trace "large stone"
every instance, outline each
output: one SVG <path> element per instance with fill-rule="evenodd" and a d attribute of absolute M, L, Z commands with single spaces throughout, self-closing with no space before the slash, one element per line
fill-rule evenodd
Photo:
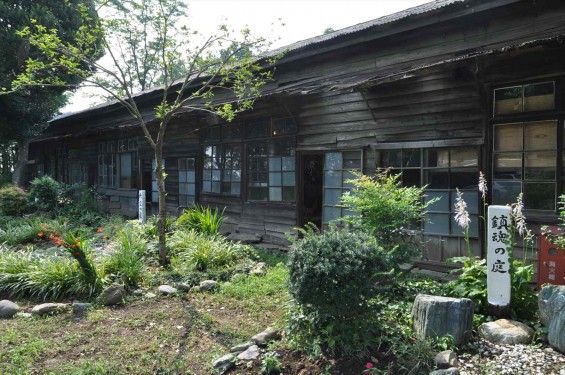
<path fill-rule="evenodd" d="M 543 287 L 539 294 L 539 305 L 540 315 L 542 323 L 548 327 L 548 340 L 549 344 L 562 353 L 565 353 L 565 286 L 548 285 L 548 286 Z"/>
<path fill-rule="evenodd" d="M 268 327 L 270 328 L 268 328 L 262 332 L 252 337 L 252 339 L 257 345 L 261 346 L 265 346 L 269 343 L 268 342 L 280 339 L 280 334 L 278 330 Z"/>
<path fill-rule="evenodd" d="M 247 342 L 233 346 L 230 350 L 232 352 L 242 352 L 246 350 L 251 346 L 255 344 L 253 341 L 249 341 Z"/>
<path fill-rule="evenodd" d="M 500 319 L 492 322 L 483 323 L 478 329 L 479 336 L 492 343 L 497 344 L 504 344 L 508 345 L 521 344 L 527 344 L 531 343 L 534 334 L 534 330 L 521 322 L 505 319 Z"/>
<path fill-rule="evenodd" d="M 158 287 L 158 291 L 162 294 L 167 295 L 169 295 L 177 293 L 177 289 L 169 285 L 161 285 Z"/>
<path fill-rule="evenodd" d="M 209 291 L 213 289 L 217 286 L 217 282 L 213 280 L 204 280 L 206 281 L 202 281 L 199 285 L 199 290 L 202 291 Z"/>
<path fill-rule="evenodd" d="M 240 353 L 237 357 L 238 360 L 246 361 L 258 359 L 260 352 L 258 345 L 252 345 L 244 351 Z"/>
<path fill-rule="evenodd" d="M 429 375 L 459 375 L 460 373 L 458 369 L 454 367 L 446 369 L 441 369 L 430 372 Z"/>
<path fill-rule="evenodd" d="M 260 262 L 256 264 L 256 265 L 250 272 L 251 276 L 252 275 L 260 276 L 265 274 L 266 272 L 266 263 L 264 262 Z"/>
<path fill-rule="evenodd" d="M 84 311 L 89 309 L 92 308 L 92 304 L 91 303 L 87 303 L 73 302 L 72 305 L 73 311 L 77 312 L 78 311 Z"/>
<path fill-rule="evenodd" d="M 235 366 L 235 355 L 232 353 L 223 356 L 219 358 L 213 362 L 213 366 L 215 370 L 221 372 L 219 373 L 223 373 Z"/>
<path fill-rule="evenodd" d="M 434 358 L 434 362 L 437 368 L 440 369 L 447 369 L 453 367 L 457 367 L 458 365 L 457 355 L 451 350 L 446 350 L 436 354 Z"/>
<path fill-rule="evenodd" d="M 20 307 L 16 304 L 8 300 L 3 300 L 1 301 L 0 302 L 0 318 L 11 318 L 17 313 L 20 311 Z"/>
<path fill-rule="evenodd" d="M 426 295 L 421 294 L 416 297 L 412 311 L 412 318 L 415 331 L 418 336 L 424 339 L 449 335 L 453 337 L 454 345 L 459 346 L 468 343 L 472 332 L 473 316 L 473 302 L 468 298 L 459 299 L 446 297 Z"/>
<path fill-rule="evenodd" d="M 103 305 L 108 306 L 115 305 L 123 303 L 123 300 L 126 295 L 126 291 L 123 285 L 112 285 L 105 289 L 104 289 L 100 295 L 100 301 Z"/>
<path fill-rule="evenodd" d="M 33 315 L 37 315 L 41 316 L 46 315 L 59 313 L 65 311 L 68 307 L 68 305 L 63 303 L 45 303 L 36 306 L 32 308 L 31 312 Z"/>

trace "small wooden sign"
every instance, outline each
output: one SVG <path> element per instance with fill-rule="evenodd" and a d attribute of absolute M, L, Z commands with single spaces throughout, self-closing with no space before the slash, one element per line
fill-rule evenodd
<path fill-rule="evenodd" d="M 487 249 L 487 296 L 489 305 L 502 308 L 510 305 L 511 291 L 511 281 L 508 248 L 511 223 L 511 208 L 507 206 L 488 206 L 488 219 L 487 224 L 488 228 Z"/>
<path fill-rule="evenodd" d="M 146 221 L 146 191 L 144 190 L 139 190 L 138 211 L 138 219 L 139 223 L 144 224 Z"/>

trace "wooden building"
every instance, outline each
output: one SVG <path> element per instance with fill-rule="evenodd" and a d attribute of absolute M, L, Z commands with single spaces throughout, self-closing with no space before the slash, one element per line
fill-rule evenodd
<path fill-rule="evenodd" d="M 265 88 L 253 111 L 240 115 L 232 125 L 187 113 L 178 115 L 168 129 L 165 143 L 167 210 L 174 214 L 195 202 L 227 208 L 226 230 L 261 234 L 264 241 L 285 242 L 285 232 L 309 221 L 322 225 L 346 213 L 339 205 L 340 196 L 349 186 L 344 182 L 354 170 L 369 174 L 382 166 L 402 170 L 405 184 L 428 185 L 427 199 L 441 197 L 429 210 L 428 222 L 423 225 L 429 266 L 440 265 L 446 258 L 466 254 L 462 233 L 454 221 L 455 188 L 462 189 L 471 213 L 471 235 L 475 254 L 482 254 L 479 218 L 482 206 L 477 187 L 479 171 L 485 171 L 489 184 L 488 203 L 503 204 L 514 202 L 519 192 L 523 191 L 528 222 L 535 228 L 556 221 L 558 196 L 565 191 L 564 119 L 565 115 L 565 1 L 555 0 L 440 0 L 284 47 L 288 53 L 278 62 L 274 81 Z M 155 183 L 152 173 L 152 153 L 139 128 L 119 104 L 109 102 L 81 112 L 62 115 L 52 120 L 45 134 L 30 145 L 30 177 L 48 173 L 62 181 L 96 184 L 106 210 L 136 216 L 138 189 L 145 189 L 155 202 Z M 138 104 L 150 114 L 161 93 L 157 88 L 137 95 Z"/>

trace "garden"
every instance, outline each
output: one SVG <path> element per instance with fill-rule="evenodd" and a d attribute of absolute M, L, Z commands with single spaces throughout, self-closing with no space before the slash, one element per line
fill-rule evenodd
<path fill-rule="evenodd" d="M 152 217 L 144 224 L 100 212 L 95 191 L 80 185 L 66 185 L 46 176 L 32 181 L 28 192 L 9 185 L 0 188 L 0 373 L 108 374 L 113 373 L 152 374 L 382 374 L 533 374 L 564 374 L 565 364 L 563 353 L 563 307 L 558 319 L 537 306 L 542 301 L 559 313 L 558 300 L 565 292 L 558 288 L 543 290 L 543 299 L 532 289 L 533 265 L 511 256 L 512 328 L 527 331 L 526 339 L 512 343 L 487 341 L 484 331 L 498 320 L 490 315 L 487 299 L 487 263 L 470 255 L 452 260 L 462 267 L 451 275 L 452 281 L 441 283 L 413 272 L 406 265 L 422 255 L 422 243 L 416 229 L 432 201 L 422 202 L 423 188 L 401 186 L 398 176 L 385 171 L 373 177 L 359 175 L 351 182 L 355 187 L 342 197 L 342 204 L 358 214 L 337 221 L 322 232 L 310 224 L 289 237 L 291 247 L 280 250 L 230 241 L 220 233 L 223 211 L 197 205 L 166 222 L 168 266 L 160 266 L 157 221 Z M 456 333 L 432 335 L 419 329 L 418 303 L 431 296 L 449 297 L 449 304 L 472 305 L 468 324 L 460 338 Z M 527 229 L 520 199 L 511 209 L 513 218 L 507 249 L 510 253 L 517 240 L 531 247 L 532 233 Z M 463 194 L 458 194 L 456 219 L 468 241 L 469 218 Z M 481 178 L 479 185 L 485 203 L 486 182 Z M 557 235 L 551 240 L 561 245 L 565 239 Z"/>

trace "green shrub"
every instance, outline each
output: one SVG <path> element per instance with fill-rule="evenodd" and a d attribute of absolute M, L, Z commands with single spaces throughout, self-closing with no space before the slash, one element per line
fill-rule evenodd
<path fill-rule="evenodd" d="M 147 241 L 130 225 L 126 225 L 118 234 L 118 239 L 116 252 L 111 254 L 108 259 L 104 262 L 104 269 L 106 274 L 115 281 L 118 281 L 130 287 L 135 287 L 140 283 L 144 276 L 146 266 L 143 257 L 147 249 Z"/>
<path fill-rule="evenodd" d="M 289 253 L 289 292 L 298 305 L 290 311 L 287 317 L 287 331 L 298 348 L 317 354 L 324 350 L 335 350 L 349 354 L 359 354 L 376 343 L 379 328 L 371 318 L 370 300 L 377 292 L 377 286 L 390 276 L 387 255 L 376 243 L 374 238 L 363 232 L 350 232 L 331 228 L 320 235 L 313 229 L 301 230 L 304 237 L 295 244 Z"/>
<path fill-rule="evenodd" d="M 0 189 L 0 215 L 8 215 L 13 216 L 20 215 L 24 210 L 26 201 L 25 196 L 25 192 L 20 188 L 14 185 L 15 186 L 7 186 Z"/>
<path fill-rule="evenodd" d="M 298 303 L 304 306 L 310 306 L 322 315 L 335 316 L 343 316 L 363 312 L 367 307 L 368 300 L 376 294 L 376 284 L 382 280 L 389 270 L 386 253 L 376 244 L 375 239 L 361 232 L 351 232 L 343 230 L 329 229 L 320 235 L 313 230 L 303 230 L 304 237 L 295 244 L 289 254 L 289 264 L 290 274 L 289 291 Z"/>
<path fill-rule="evenodd" d="M 342 205 L 359 214 L 346 217 L 345 221 L 376 237 L 378 243 L 386 249 L 394 251 L 391 265 L 395 266 L 421 254 L 421 250 L 417 243 L 414 231 L 408 230 L 412 226 L 423 220 L 426 208 L 436 200 L 424 202 L 423 198 L 425 187 L 405 187 L 401 185 L 400 174 L 391 174 L 388 170 L 379 172 L 373 177 L 360 174 L 356 174 L 356 178 L 350 181 L 355 187 L 342 196 Z"/>
<path fill-rule="evenodd" d="M 30 187 L 28 199 L 30 207 L 40 212 L 53 217 L 63 216 L 75 225 L 98 225 L 102 218 L 101 210 L 97 202 L 94 189 L 88 189 L 84 183 L 68 184 L 58 182 L 48 175 L 43 177 L 34 179 L 30 184 Z"/>
<path fill-rule="evenodd" d="M 182 215 L 180 215 L 176 222 L 177 227 L 191 229 L 203 234 L 215 235 L 219 233 L 221 225 L 223 221 L 223 209 L 221 213 L 217 208 L 213 210 L 209 207 L 204 207 L 195 203 L 191 209 L 186 209 Z"/>
<path fill-rule="evenodd" d="M 59 204 L 59 200 L 61 193 L 61 184 L 48 175 L 33 180 L 30 184 L 29 194 L 30 204 L 32 206 L 40 211 L 48 213 L 58 212 Z"/>

